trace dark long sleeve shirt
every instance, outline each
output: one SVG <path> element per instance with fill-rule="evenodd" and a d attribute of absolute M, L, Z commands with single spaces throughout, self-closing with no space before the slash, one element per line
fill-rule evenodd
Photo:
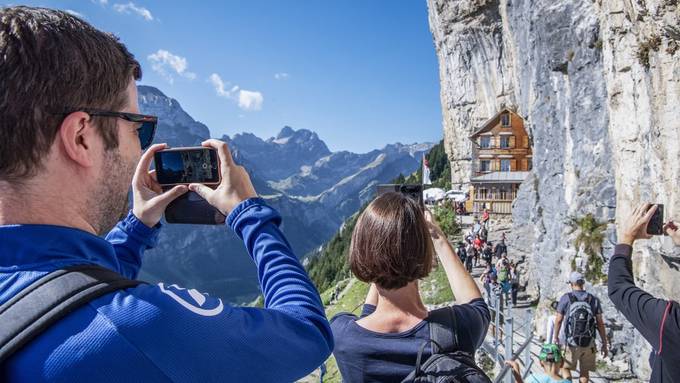
<path fill-rule="evenodd" d="M 615 253 L 610 262 L 608 281 L 609 297 L 616 307 L 634 326 L 653 348 L 650 358 L 650 364 L 653 371 L 649 382 L 680 382 L 680 307 L 677 302 L 656 298 L 636 286 L 633 278 L 631 257 L 632 249 L 629 245 L 616 245 Z"/>

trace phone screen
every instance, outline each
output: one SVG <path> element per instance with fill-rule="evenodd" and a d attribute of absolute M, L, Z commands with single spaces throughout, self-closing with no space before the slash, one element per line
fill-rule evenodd
<path fill-rule="evenodd" d="M 219 173 L 217 153 L 214 149 L 204 148 L 177 148 L 156 152 L 154 157 L 157 177 L 159 184 L 166 185 L 196 183 L 213 184 L 219 183 L 220 179 Z"/>
<path fill-rule="evenodd" d="M 652 235 L 663 235 L 664 217 L 664 204 L 658 204 L 657 210 L 653 215 L 648 225 L 647 230 L 647 234 Z"/>

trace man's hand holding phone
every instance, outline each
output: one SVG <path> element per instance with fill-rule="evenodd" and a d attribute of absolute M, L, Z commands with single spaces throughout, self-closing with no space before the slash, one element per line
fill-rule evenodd
<path fill-rule="evenodd" d="M 193 183 L 189 185 L 189 190 L 198 194 L 213 206 L 226 216 L 239 204 L 247 199 L 257 197 L 257 194 L 246 170 L 241 166 L 235 164 L 232 156 L 226 143 L 222 141 L 214 139 L 210 139 L 203 142 L 202 146 L 217 150 L 220 164 L 221 181 L 215 190 L 203 184 Z"/>
<path fill-rule="evenodd" d="M 187 192 L 188 190 L 187 185 L 178 185 L 163 193 L 161 186 L 157 181 L 155 170 L 149 171 L 150 166 L 156 152 L 166 148 L 167 144 L 155 144 L 150 147 L 142 156 L 138 164 L 132 181 L 133 197 L 133 214 L 148 227 L 153 227 L 159 222 L 168 204 L 178 197 Z"/>

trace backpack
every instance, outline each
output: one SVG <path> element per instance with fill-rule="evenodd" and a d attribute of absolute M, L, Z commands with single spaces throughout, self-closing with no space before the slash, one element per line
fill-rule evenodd
<path fill-rule="evenodd" d="M 440 383 L 454 382 L 459 383 L 491 383 L 490 379 L 475 363 L 473 355 L 463 351 L 457 351 L 457 345 L 456 322 L 455 313 L 452 307 L 444 307 L 431 312 L 427 319 L 430 326 L 430 340 L 423 343 L 418 353 L 415 368 L 401 383 L 427 383 L 431 382 Z M 433 354 L 422 364 L 422 355 L 426 347 L 432 343 Z"/>
<path fill-rule="evenodd" d="M 570 302 L 565 329 L 565 335 L 568 345 L 576 347 L 590 347 L 595 338 L 596 323 L 594 314 L 591 307 L 591 303 L 593 298 L 589 293 L 584 301 L 579 301 L 574 293 L 569 293 L 568 295 Z"/>
<path fill-rule="evenodd" d="M 51 272 L 31 284 L 0 306 L 0 364 L 65 316 L 78 308 L 99 297 L 118 290 L 134 287 L 144 282 L 128 279 L 113 271 L 96 265 L 80 265 L 68 267 Z"/>
<path fill-rule="evenodd" d="M 507 282 L 509 279 L 509 269 L 506 267 L 501 267 L 498 273 L 498 281 L 501 282 Z"/>

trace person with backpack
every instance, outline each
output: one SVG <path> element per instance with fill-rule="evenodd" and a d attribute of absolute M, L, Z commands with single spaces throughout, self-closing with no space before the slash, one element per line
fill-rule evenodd
<path fill-rule="evenodd" d="M 596 359 L 597 355 L 596 342 L 596 328 L 599 332 L 602 343 L 601 352 L 606 359 L 608 352 L 608 342 L 604 325 L 601 305 L 599 299 L 584 289 L 585 280 L 582 274 L 578 272 L 572 272 L 570 276 L 569 281 L 572 291 L 563 295 L 559 301 L 557 309 L 557 315 L 555 323 L 555 331 L 553 337 L 553 343 L 559 343 L 559 330 L 564 324 L 565 344 L 566 349 L 565 356 L 565 363 L 562 376 L 571 378 L 571 370 L 578 369 L 580 375 L 579 379 L 581 383 L 588 383 L 589 373 L 596 370 Z"/>
<path fill-rule="evenodd" d="M 491 242 L 487 242 L 482 253 L 482 257 L 486 264 L 487 265 L 491 265 L 493 261 L 493 253 L 492 246 L 493 246 Z"/>
<path fill-rule="evenodd" d="M 180 185 L 164 192 L 150 169 L 154 155 L 166 145 L 151 145 L 158 120 L 155 116 L 140 114 L 135 80 L 141 79 L 141 66 L 117 38 L 64 11 L 21 6 L 0 7 L 0 247 L 0 382 L 292 382 L 314 371 L 331 353 L 334 341 L 319 294 L 281 230 L 281 215 L 258 196 L 245 169 L 235 163 L 225 142 L 210 139 L 201 144 L 217 151 L 221 180 L 216 190 L 200 184 Z M 227 217 L 226 224 L 243 242 L 256 267 L 266 308 L 236 307 L 216 297 L 171 283 L 145 283 L 137 280 L 145 250 L 156 246 L 166 205 L 189 190 L 196 192 Z M 128 191 L 132 185 L 133 206 L 129 210 Z"/>
<path fill-rule="evenodd" d="M 495 246 L 494 252 L 495 256 L 499 259 L 503 257 L 503 255 L 507 256 L 507 247 L 504 239 L 501 239 L 499 243 Z"/>
<path fill-rule="evenodd" d="M 465 243 L 461 241 L 462 242 L 458 242 L 456 250 L 456 252 L 461 261 L 461 262 L 465 263 L 466 257 L 467 259 L 467 254 L 466 247 Z"/>
<path fill-rule="evenodd" d="M 520 280 L 519 271 L 517 266 L 512 260 L 509 265 L 510 271 L 510 283 L 511 301 L 513 306 L 517 305 L 517 301 L 520 284 Z"/>
<path fill-rule="evenodd" d="M 488 378 L 474 365 L 474 352 L 481 346 L 489 326 L 490 314 L 477 285 L 456 255 L 446 237 L 428 211 L 423 212 L 418 202 L 401 193 L 385 193 L 373 200 L 359 217 L 353 232 L 348 257 L 349 268 L 357 279 L 370 285 L 361 316 L 341 312 L 330 320 L 335 342 L 334 354 L 344 382 L 431 382 L 438 376 L 449 376 L 462 373 L 471 373 L 475 378 L 471 382 L 488 382 Z M 424 306 L 419 290 L 418 281 L 430 274 L 435 254 L 443 268 L 456 298 L 457 304 L 430 311 Z"/>
<path fill-rule="evenodd" d="M 619 225 L 620 243 L 615 247 L 614 254 L 610 261 L 608 276 L 608 290 L 609 298 L 615 306 L 653 348 L 649 359 L 651 370 L 650 382 L 680 382 L 680 314 L 680 306 L 676 300 L 656 298 L 636 285 L 632 267 L 632 256 L 634 243 L 639 240 L 644 240 L 652 238 L 647 232 L 647 227 L 657 207 L 650 204 L 643 204 L 634 210 L 624 223 Z M 680 230 L 672 220 L 664 226 L 664 232 L 670 236 L 676 246 L 680 246 Z"/>
<path fill-rule="evenodd" d="M 564 359 L 558 344 L 547 343 L 542 346 L 538 357 L 543 371 L 543 373 L 529 375 L 526 380 L 523 379 L 519 363 L 515 360 L 506 361 L 505 364 L 509 366 L 512 370 L 514 378 L 516 383 L 568 383 L 572 380 L 563 378 L 560 374 L 560 370 L 564 363 Z"/>

